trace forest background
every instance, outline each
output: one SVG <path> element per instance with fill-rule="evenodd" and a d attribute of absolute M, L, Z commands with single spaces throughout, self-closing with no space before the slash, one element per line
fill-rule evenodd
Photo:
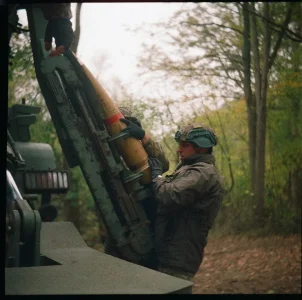
<path fill-rule="evenodd" d="M 143 29 L 149 32 L 151 40 L 145 45 L 138 63 L 147 86 L 151 81 L 154 88 L 164 80 L 176 87 L 172 96 L 166 96 L 138 98 L 117 80 L 115 86 L 107 91 L 117 105 L 130 106 L 141 119 L 144 129 L 152 134 L 162 145 L 170 162 L 168 174 L 172 173 L 178 160 L 176 153 L 177 145 L 173 139 L 174 133 L 180 125 L 190 122 L 204 122 L 214 128 L 219 138 L 219 143 L 215 149 L 216 165 L 222 175 L 227 193 L 211 234 L 222 235 L 238 234 L 249 235 L 260 235 L 301 233 L 302 163 L 302 87 L 301 77 L 302 7 L 301 2 L 248 3 L 187 3 L 168 20 Z M 9 106 L 25 99 L 26 103 L 41 106 L 42 110 L 35 125 L 30 126 L 32 141 L 48 143 L 54 148 L 58 168 L 68 168 L 36 79 L 28 32 L 15 35 L 11 41 L 12 63 L 9 68 Z M 89 246 L 102 249 L 103 226 L 95 214 L 94 203 L 80 169 L 69 169 L 71 181 L 70 191 L 65 195 L 53 196 L 52 201 L 59 211 L 58 219 L 73 222 Z M 76 37 L 72 50 L 76 53 L 80 35 L 80 16 L 82 4 L 76 4 Z M 101 53 L 98 67 L 101 71 L 104 59 Z"/>

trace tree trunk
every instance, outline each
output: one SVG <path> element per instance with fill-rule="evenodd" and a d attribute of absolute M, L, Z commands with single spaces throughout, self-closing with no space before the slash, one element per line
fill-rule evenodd
<path fill-rule="evenodd" d="M 302 180 L 302 168 L 301 164 L 302 158 L 302 149 L 299 149 L 299 153 L 296 153 L 296 158 L 292 162 L 291 172 L 290 191 L 290 199 L 293 207 L 296 213 L 296 218 L 297 222 L 301 223 L 301 210 L 302 188 L 301 184 Z M 293 102 L 291 114 L 291 140 L 296 141 L 300 139 L 299 128 L 299 118 L 301 118 L 301 101 L 298 97 L 292 99 Z M 299 74 L 299 68 L 296 66 L 294 66 L 295 73 Z"/>
<path fill-rule="evenodd" d="M 263 21 L 264 25 L 263 46 L 263 52 L 262 61 L 263 66 L 261 74 L 262 74 L 261 79 L 261 93 L 260 97 L 256 103 L 257 111 L 257 127 L 256 150 L 256 175 L 255 188 L 256 210 L 257 216 L 260 221 L 264 217 L 265 182 L 265 157 L 266 143 L 265 145 L 266 137 L 266 108 L 267 88 L 268 84 L 269 62 L 270 39 L 269 22 L 269 5 L 266 1 L 263 5 L 264 5 L 264 14 L 265 20 Z"/>
<path fill-rule="evenodd" d="M 298 166 L 293 166 L 291 172 L 291 176 L 290 189 L 292 202 L 297 215 L 298 216 L 301 218 L 301 205 L 302 191 L 301 184 L 302 178 L 301 173 L 302 175 L 301 168 L 297 167 Z"/>
<path fill-rule="evenodd" d="M 255 99 L 252 94 L 251 85 L 251 70 L 250 39 L 250 32 L 249 9 L 249 3 L 244 1 L 243 5 L 243 26 L 244 24 L 243 33 L 243 46 L 242 53 L 244 73 L 244 92 L 247 105 L 248 123 L 249 152 L 250 179 L 250 196 L 252 205 L 254 197 L 255 175 L 255 162 L 256 152 L 255 148 L 256 140 L 256 114 Z"/>
<path fill-rule="evenodd" d="M 254 79 L 255 83 L 255 90 L 254 94 L 256 106 L 256 118 L 254 126 L 256 126 L 258 118 L 259 117 L 257 108 L 259 107 L 259 103 L 261 102 L 261 79 L 260 60 L 259 51 L 258 32 L 257 27 L 256 18 L 254 14 L 255 10 L 255 5 L 256 4 L 252 3 L 250 5 L 250 9 L 252 13 L 250 14 L 251 28 L 251 37 L 252 43 L 251 41 L 253 56 Z M 256 157 L 257 149 L 258 145 L 256 143 L 258 135 L 256 133 L 255 141 L 255 142 L 252 146 L 255 150 L 256 152 L 254 158 L 254 169 L 255 173 L 253 189 L 254 195 L 255 193 L 255 189 L 257 173 L 257 162 Z M 257 133 L 259 133 L 256 129 L 255 131 Z M 257 195 L 255 198 L 257 202 Z M 253 204 L 255 204 L 254 202 L 253 200 Z"/>
<path fill-rule="evenodd" d="M 256 19 L 255 14 L 254 16 L 255 8 L 254 3 L 250 3 L 252 4 L 250 5 L 252 14 L 251 15 L 251 30 L 252 42 L 253 62 L 254 69 L 255 87 L 255 96 L 256 106 L 258 106 L 261 101 L 261 80 L 260 59 L 259 52 L 258 33 Z"/>

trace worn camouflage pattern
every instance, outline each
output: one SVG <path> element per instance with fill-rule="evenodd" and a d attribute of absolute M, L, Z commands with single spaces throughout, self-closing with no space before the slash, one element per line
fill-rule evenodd
<path fill-rule="evenodd" d="M 138 116 L 137 115 L 131 108 L 124 106 L 120 106 L 119 109 L 121 113 L 122 113 L 125 118 L 135 118 L 139 120 Z"/>
<path fill-rule="evenodd" d="M 128 107 L 122 107 L 124 106 L 120 107 L 119 108 L 120 112 L 122 113 L 125 118 L 139 126 L 142 127 L 141 124 L 141 123 L 137 115 L 138 114 L 134 114 L 136 113 Z"/>
<path fill-rule="evenodd" d="M 157 207 L 155 225 L 155 248 L 159 264 L 171 268 L 181 269 L 185 273 L 196 274 L 203 259 L 204 248 L 207 243 L 207 239 L 209 231 L 212 227 L 219 210 L 224 191 L 222 184 L 222 179 L 215 166 L 215 159 L 213 155 L 209 154 L 196 154 L 186 158 L 172 175 L 165 178 L 157 178 L 153 180 L 155 197 L 157 203 Z"/>
<path fill-rule="evenodd" d="M 180 133 L 180 137 L 178 139 L 181 141 L 186 141 L 187 134 L 195 130 L 200 129 L 205 130 L 210 132 L 215 136 L 216 142 L 217 144 L 217 137 L 215 131 L 210 127 L 209 127 L 202 123 L 194 123 L 181 127 L 179 131 L 178 132 Z"/>
<path fill-rule="evenodd" d="M 148 142 L 147 143 L 143 145 L 149 157 L 157 158 L 162 164 L 163 166 L 163 172 L 167 172 L 169 169 L 169 162 L 165 155 L 164 150 L 161 145 L 157 142 L 150 138 Z M 128 107 L 124 106 L 120 106 L 119 109 L 125 118 L 141 126 L 140 121 L 138 117 L 133 110 Z"/>
<path fill-rule="evenodd" d="M 193 124 L 189 124 L 184 126 L 180 129 L 185 136 L 188 132 L 189 132 L 194 129 L 201 128 L 203 128 L 205 130 L 212 131 L 210 132 L 215 133 L 214 131 L 211 127 L 204 125 L 206 124 L 200 123 L 191 123 Z"/>
<path fill-rule="evenodd" d="M 66 19 L 71 19 L 72 17 L 71 7 L 71 3 L 41 3 L 39 5 L 43 13 L 45 19 L 47 20 Z"/>
<path fill-rule="evenodd" d="M 200 147 L 206 147 L 204 148 L 212 147 L 216 145 L 217 145 L 218 141 L 217 137 L 213 129 L 201 123 L 192 123 L 181 128 L 175 133 L 175 137 L 174 137 L 177 142 L 185 142 L 185 141 L 194 143 L 195 144 Z"/>
<path fill-rule="evenodd" d="M 147 143 L 143 145 L 149 157 L 157 158 L 162 164 L 163 166 L 163 173 L 167 172 L 169 169 L 169 162 L 165 155 L 164 151 L 162 147 L 159 143 L 155 141 L 150 138 Z"/>

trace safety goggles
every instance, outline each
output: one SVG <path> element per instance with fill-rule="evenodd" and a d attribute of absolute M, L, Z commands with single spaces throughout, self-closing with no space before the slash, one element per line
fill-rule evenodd
<path fill-rule="evenodd" d="M 174 137 L 176 141 L 190 141 L 194 140 L 194 139 L 202 136 L 208 138 L 212 143 L 216 145 L 217 144 L 217 140 L 214 134 L 211 132 L 201 127 L 196 127 L 191 130 L 187 132 L 186 132 L 182 130 L 181 129 L 176 132 Z M 195 130 L 198 129 L 200 130 Z"/>

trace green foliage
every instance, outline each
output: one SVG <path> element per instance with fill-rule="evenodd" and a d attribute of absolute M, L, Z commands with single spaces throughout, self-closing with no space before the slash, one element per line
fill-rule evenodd
<path fill-rule="evenodd" d="M 10 105 L 14 103 L 21 103 L 22 98 L 28 101 L 29 104 L 35 104 L 41 102 L 40 91 L 37 82 L 35 78 L 35 72 L 33 64 L 33 59 L 29 42 L 29 37 L 28 33 L 17 35 L 15 33 L 11 39 L 11 53 L 14 57 L 11 61 L 12 65 L 9 67 L 8 78 L 8 104 Z"/>
<path fill-rule="evenodd" d="M 279 79 L 274 85 L 269 94 L 269 104 L 271 108 L 268 121 L 269 135 L 269 157 L 268 170 L 266 180 L 267 195 L 271 200 L 268 204 L 268 208 L 273 211 L 272 222 L 286 230 L 290 228 L 296 227 L 298 221 L 301 220 L 301 212 L 299 216 L 301 201 L 301 189 L 300 184 L 302 181 L 301 167 L 302 163 L 302 116 L 301 97 L 302 91 L 301 74 L 289 70 L 283 71 L 279 75 Z"/>
<path fill-rule="evenodd" d="M 141 119 L 144 129 L 152 133 L 153 138 L 161 142 L 170 161 L 169 175 L 173 172 L 178 161 L 176 153 L 177 145 L 173 137 L 178 125 L 192 121 L 207 123 L 214 128 L 220 140 L 214 151 L 217 167 L 224 177 L 224 185 L 228 192 L 223 202 L 214 230 L 226 233 L 249 232 L 257 227 L 252 214 L 254 207 L 250 202 L 248 152 L 247 111 L 242 89 L 242 23 L 240 3 L 186 3 L 181 11 L 177 12 L 168 24 L 163 24 L 166 35 L 166 45 L 161 48 L 160 43 L 146 48 L 142 56 L 141 63 L 149 75 L 152 71 L 159 76 L 160 81 L 169 80 L 175 87 L 175 91 L 183 92 L 181 98 L 176 100 L 172 95 L 159 100 L 149 97 L 144 101 L 138 101 L 121 86 L 112 93 L 118 104 L 130 106 Z M 269 84 L 268 98 L 266 170 L 265 179 L 265 214 L 266 220 L 261 233 L 282 232 L 287 233 L 301 230 L 302 135 L 301 82 L 301 46 L 286 37 L 272 68 Z M 9 104 L 20 103 L 22 98 L 26 98 L 27 103 L 42 106 L 42 112 L 38 117 L 37 124 L 31 126 L 32 141 L 50 144 L 54 150 L 58 168 L 67 168 L 67 164 L 36 80 L 28 35 L 14 36 L 11 45 L 15 57 L 12 66 L 9 70 Z M 58 220 L 72 221 L 90 245 L 99 244 L 99 237 L 103 231 L 102 224 L 98 222 L 94 209 L 93 200 L 79 167 L 70 170 L 70 191 L 64 196 L 54 196 L 52 200 L 59 210 Z M 281 24 L 284 20 L 284 12 L 290 3 L 273 3 L 271 16 L 274 23 Z M 301 7 L 296 3 L 291 26 L 293 32 L 298 32 L 301 27 Z M 189 119 L 183 112 L 182 104 L 193 100 L 198 101 L 198 107 Z M 277 41 L 276 31 L 272 31 L 272 44 Z M 263 29 L 258 19 L 259 35 L 263 35 Z M 255 3 L 256 9 L 261 11 L 262 4 Z M 218 25 L 212 25 L 213 18 Z M 170 108 L 176 105 L 176 111 Z M 200 90 L 195 89 L 201 86 Z"/>
<path fill-rule="evenodd" d="M 172 138 L 176 126 L 193 121 L 199 121 L 210 124 L 215 130 L 219 138 L 219 143 L 215 150 L 216 165 L 225 178 L 225 185 L 228 192 L 216 224 L 216 229 L 232 232 L 247 232 L 259 226 L 253 216 L 256 206 L 251 202 L 253 194 L 249 189 L 250 183 L 247 110 L 244 98 L 243 79 L 244 79 L 242 50 L 243 44 L 243 30 L 242 3 L 186 3 L 167 23 L 157 24 L 158 35 L 165 44 L 159 43 L 146 45 L 142 54 L 140 63 L 147 75 L 151 73 L 163 80 L 170 80 L 184 95 L 182 101 L 197 103 L 189 120 L 182 115 L 182 105 L 176 99 L 161 101 L 150 99 L 146 102 L 155 111 L 156 119 L 149 121 L 170 126 L 172 132 L 166 132 L 162 141 L 169 158 L 175 162 L 176 145 Z M 297 41 L 301 35 L 301 3 L 269 3 L 271 53 L 278 46 L 279 50 L 271 69 L 268 84 L 267 115 L 265 193 L 263 232 L 288 232 L 301 230 L 301 201 L 302 197 L 301 186 L 302 179 L 301 142 L 302 115 L 301 106 L 301 45 Z M 255 3 L 257 33 L 259 53 L 263 54 L 264 21 L 258 14 L 263 14 L 264 3 Z M 293 10 L 289 25 L 279 45 L 281 26 L 285 20 L 285 14 L 291 6 Z M 176 114 L 180 117 L 178 121 L 176 116 L 169 118 L 166 112 L 174 105 L 177 109 Z M 254 78 L 254 69 L 251 67 L 251 84 L 253 97 L 255 95 Z M 255 54 L 252 50 L 252 64 L 255 60 Z M 254 143 L 249 147 L 257 147 Z M 158 117 L 161 112 L 163 118 Z M 170 168 L 169 173 L 174 170 Z"/>
<path fill-rule="evenodd" d="M 301 113 L 298 121 L 295 125 L 299 132 L 296 139 L 292 138 L 288 124 L 292 114 L 291 110 L 270 110 L 268 125 L 270 129 L 267 141 L 270 145 L 267 157 L 265 212 L 266 221 L 262 229 L 258 229 L 251 213 L 253 207 L 249 201 L 250 192 L 249 187 L 247 127 L 245 100 L 241 100 L 228 103 L 218 110 L 208 110 L 191 121 L 210 124 L 218 136 L 219 142 L 213 151 L 216 158 L 216 166 L 224 178 L 225 189 L 229 190 L 231 183 L 231 177 L 229 163 L 231 163 L 234 180 L 234 187 L 227 193 L 213 229 L 215 233 L 226 234 L 231 233 L 235 234 L 244 232 L 250 234 L 257 232 L 257 234 L 286 233 L 300 232 L 299 211 L 288 193 L 290 176 L 293 168 L 299 168 L 300 183 L 302 178 L 301 166 L 302 164 Z M 295 98 L 294 95 L 298 96 L 301 90 L 301 82 L 292 82 L 291 84 L 297 90 L 290 88 L 291 96 L 282 94 L 280 89 L 271 88 L 269 96 L 276 100 L 275 93 L 288 97 L 282 101 L 282 107 L 287 103 L 290 108 Z M 178 145 L 172 139 L 172 134 L 165 137 L 170 140 L 175 152 Z M 288 92 L 290 84 L 284 82 L 284 87 Z M 175 165 L 170 166 L 169 174 L 173 172 Z M 166 151 L 167 157 L 172 158 L 170 152 Z M 228 149 L 229 156 L 221 149 Z M 286 76 L 287 80 L 291 81 L 290 77 Z M 274 148 L 273 155 L 270 150 Z M 227 136 L 225 141 L 223 135 Z M 167 149 L 162 141 L 163 147 Z"/>

